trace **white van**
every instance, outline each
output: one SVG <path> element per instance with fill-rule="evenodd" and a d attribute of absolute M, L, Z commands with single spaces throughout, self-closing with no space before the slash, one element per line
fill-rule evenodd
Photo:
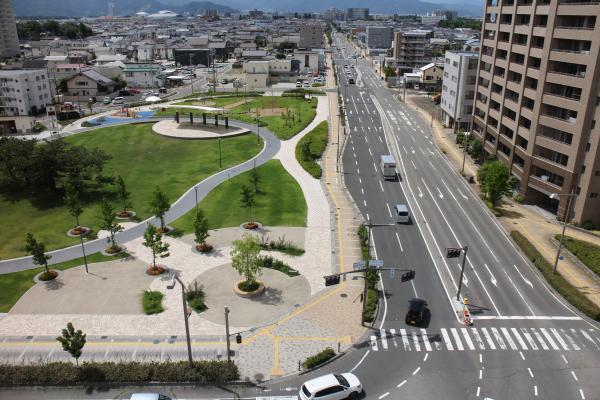
<path fill-rule="evenodd" d="M 408 223 L 410 222 L 410 218 L 409 211 L 407 205 L 403 204 L 399 204 L 395 205 L 394 210 L 396 217 L 397 223 Z"/>
<path fill-rule="evenodd" d="M 380 159 L 380 165 L 384 180 L 397 180 L 397 175 L 395 159 L 390 155 L 382 155 Z"/>

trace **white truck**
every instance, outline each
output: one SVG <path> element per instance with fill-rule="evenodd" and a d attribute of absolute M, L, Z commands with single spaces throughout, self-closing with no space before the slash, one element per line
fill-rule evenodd
<path fill-rule="evenodd" d="M 384 180 L 396 180 L 397 178 L 396 163 L 392 155 L 382 155 L 380 161 L 381 169 L 383 174 Z"/>

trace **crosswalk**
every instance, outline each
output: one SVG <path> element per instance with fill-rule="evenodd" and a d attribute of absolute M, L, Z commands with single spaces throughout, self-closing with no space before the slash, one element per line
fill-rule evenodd
<path fill-rule="evenodd" d="M 530 328 L 520 327 L 466 327 L 464 328 L 442 328 L 436 331 L 424 329 L 382 329 L 375 331 L 370 337 L 370 347 L 372 351 L 385 351 L 392 350 L 424 352 L 439 351 L 479 351 L 498 350 L 531 351 L 600 351 L 600 331 L 593 329 L 586 329 L 543 327 Z"/>

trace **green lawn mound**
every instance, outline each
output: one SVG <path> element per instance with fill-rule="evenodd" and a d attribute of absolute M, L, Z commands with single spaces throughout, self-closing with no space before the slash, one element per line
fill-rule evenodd
<path fill-rule="evenodd" d="M 254 219 L 268 226 L 306 226 L 307 206 L 301 188 L 293 177 L 289 175 L 278 160 L 272 160 L 256 168 L 260 177 L 259 192 L 255 197 L 256 205 L 253 210 Z M 241 207 L 241 187 L 245 185 L 253 189 L 250 180 L 251 172 L 245 172 L 221 184 L 208 194 L 200 203 L 200 207 L 208 218 L 209 229 L 238 226 L 242 223 L 249 220 L 249 210 Z M 192 223 L 195 210 L 193 209 L 175 221 L 171 225 L 185 234 L 193 232 Z"/>
<path fill-rule="evenodd" d="M 301 139 L 297 144 L 295 151 L 295 155 L 297 160 L 304 169 L 315 178 L 318 179 L 322 176 L 322 167 L 315 161 L 320 160 L 326 148 L 328 141 L 328 125 L 327 121 L 323 121 Z"/>
<path fill-rule="evenodd" d="M 105 164 L 104 173 L 108 175 L 122 176 L 131 195 L 132 208 L 137 212 L 137 218 L 142 220 L 151 216 L 150 203 L 152 192 L 158 184 L 173 202 L 196 183 L 219 171 L 219 144 L 217 140 L 182 140 L 163 137 L 152 133 L 151 123 L 104 128 L 71 136 L 63 140 L 90 148 L 98 148 L 111 155 L 112 159 Z M 62 193 L 52 194 L 45 191 L 24 194 L 2 191 L 0 195 L 0 206 L 3 218 L 3 228 L 0 232 L 0 259 L 14 258 L 25 255 L 25 234 L 31 231 L 38 240 L 45 243 L 47 251 L 79 243 L 79 238 L 69 238 L 65 233 L 74 226 L 75 220 L 69 214 L 63 204 Z M 255 135 L 221 139 L 222 169 L 236 165 L 252 157 L 262 149 L 262 143 L 257 144 Z M 81 223 L 97 232 L 101 217 L 100 204 L 102 196 L 112 201 L 118 210 L 119 205 L 116 201 L 116 187 L 110 185 L 103 189 L 89 188 L 82 195 L 84 211 L 80 218 Z"/>

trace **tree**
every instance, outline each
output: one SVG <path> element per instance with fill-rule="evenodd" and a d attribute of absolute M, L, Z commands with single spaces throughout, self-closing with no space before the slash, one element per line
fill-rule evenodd
<path fill-rule="evenodd" d="M 206 246 L 206 239 L 210 236 L 208 232 L 208 221 L 201 209 L 198 210 L 194 218 L 193 225 L 195 237 L 195 240 L 197 244 L 202 246 Z"/>
<path fill-rule="evenodd" d="M 45 274 L 49 276 L 50 272 L 48 266 L 48 261 L 52 256 L 45 254 L 45 245 L 42 243 L 37 241 L 31 233 L 27 233 L 26 238 L 26 251 L 32 255 L 33 263 L 36 265 L 43 265 L 45 269 Z"/>
<path fill-rule="evenodd" d="M 56 338 L 62 345 L 64 351 L 68 352 L 71 356 L 75 358 L 78 367 L 78 358 L 81 356 L 83 347 L 86 343 L 86 334 L 83 334 L 81 330 L 76 331 L 72 323 L 70 321 L 65 329 L 62 330 L 62 335 Z"/>
<path fill-rule="evenodd" d="M 232 260 L 232 266 L 240 275 L 244 277 L 247 287 L 251 287 L 255 285 L 256 281 L 256 277 L 260 275 L 262 267 L 259 262 L 259 254 L 261 250 L 261 247 L 257 237 L 251 234 L 244 234 L 242 239 L 233 241 L 232 245 L 232 249 L 230 253 Z"/>
<path fill-rule="evenodd" d="M 143 246 L 149 248 L 152 252 L 153 259 L 152 266 L 153 269 L 157 269 L 156 262 L 156 257 L 165 258 L 169 256 L 169 252 L 168 254 L 169 244 L 162 241 L 162 233 L 157 230 L 152 224 L 148 224 L 147 228 L 144 234 L 144 239 Z"/>
<path fill-rule="evenodd" d="M 123 213 L 127 215 L 127 216 L 130 215 L 126 213 L 128 213 L 127 208 L 131 206 L 130 201 L 129 203 L 130 193 L 127 189 L 125 183 L 122 177 L 119 175 L 116 182 L 117 184 L 117 196 L 121 203 L 123 208 Z"/>
<path fill-rule="evenodd" d="M 110 250 L 113 252 L 118 252 L 120 248 L 115 241 L 115 234 L 122 231 L 124 229 L 122 225 L 118 224 L 115 220 L 116 218 L 115 211 L 112 205 L 105 199 L 103 199 L 101 207 L 102 212 L 100 228 L 109 232 L 109 240 L 111 244 Z"/>
<path fill-rule="evenodd" d="M 255 192 L 252 191 L 248 186 L 244 185 L 241 188 L 241 203 L 243 208 L 248 208 L 250 212 L 250 222 L 253 223 L 253 208 L 255 205 Z"/>
<path fill-rule="evenodd" d="M 507 166 L 500 161 L 494 160 L 485 163 L 478 171 L 478 180 L 480 183 L 481 191 L 492 204 L 494 207 L 496 205 L 503 195 L 511 193 L 511 184 L 510 173 Z"/>
<path fill-rule="evenodd" d="M 164 217 L 166 212 L 170 209 L 170 205 L 169 200 L 166 194 L 160 190 L 159 186 L 156 186 L 151 203 L 151 209 L 153 214 L 160 219 L 161 227 L 160 226 L 161 233 L 165 233 L 165 224 Z"/>
<path fill-rule="evenodd" d="M 80 228 L 79 217 L 83 212 L 83 208 L 79 198 L 79 194 L 77 190 L 71 183 L 67 183 L 65 187 L 65 191 L 64 202 L 69 212 L 76 220 L 76 225 L 75 229 Z"/>
<path fill-rule="evenodd" d="M 250 180 L 254 188 L 254 192 L 256 193 L 260 193 L 260 189 L 259 186 L 261 182 L 261 178 L 256 168 L 253 168 L 250 173 Z"/>
<path fill-rule="evenodd" d="M 386 78 L 386 79 L 390 76 L 394 76 L 396 75 L 396 71 L 393 67 L 389 66 L 385 66 L 383 71 Z"/>
<path fill-rule="evenodd" d="M 312 161 L 313 157 L 311 149 L 311 140 L 309 139 L 307 140 L 302 142 L 301 147 L 301 151 L 302 157 L 304 161 Z"/>

